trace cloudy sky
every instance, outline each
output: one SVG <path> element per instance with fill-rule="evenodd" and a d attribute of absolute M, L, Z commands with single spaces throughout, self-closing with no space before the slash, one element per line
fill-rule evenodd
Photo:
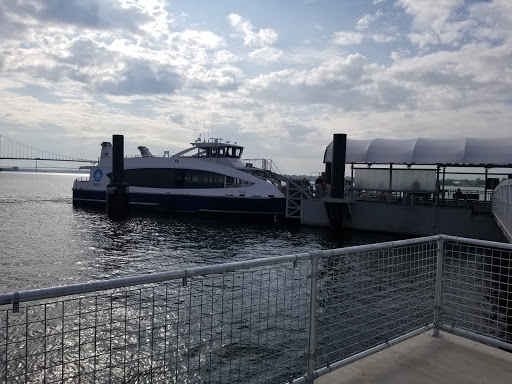
<path fill-rule="evenodd" d="M 265 0 L 251 1 L 229 0 L 1 0 L 0 5 L 0 133 L 27 144 L 61 154 L 96 159 L 102 141 L 110 141 L 112 134 L 125 134 L 125 154 L 137 154 L 137 145 L 145 145 L 155 154 L 178 152 L 202 134 L 244 144 L 246 157 L 272 158 L 283 173 L 307 174 L 322 170 L 323 152 L 335 133 L 346 133 L 350 138 L 487 137 L 512 136 L 512 0 Z"/>

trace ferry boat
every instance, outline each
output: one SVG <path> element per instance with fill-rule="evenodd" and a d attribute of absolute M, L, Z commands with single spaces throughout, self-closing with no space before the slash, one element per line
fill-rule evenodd
<path fill-rule="evenodd" d="M 199 138 L 190 147 L 171 156 L 166 150 L 163 156 L 155 156 L 144 146 L 139 146 L 140 156 L 124 157 L 124 178 L 128 185 L 130 207 L 163 212 L 190 212 L 246 214 L 284 216 L 286 207 L 286 200 L 283 187 L 285 178 L 273 170 L 272 160 L 261 159 L 245 161 L 241 159 L 244 147 L 218 138 L 212 138 L 206 141 Z M 101 145 L 101 153 L 98 164 L 90 167 L 90 175 L 88 179 L 76 179 L 73 185 L 73 205 L 78 206 L 106 206 L 106 189 L 112 176 L 112 144 L 104 141 Z"/>

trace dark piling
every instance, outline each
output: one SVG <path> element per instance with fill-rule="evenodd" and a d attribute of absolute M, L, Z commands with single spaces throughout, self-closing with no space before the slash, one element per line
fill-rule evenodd
<path fill-rule="evenodd" d="M 107 186 L 106 203 L 106 210 L 109 217 L 113 219 L 123 219 L 129 217 L 129 206 L 128 185 L 124 177 L 124 135 L 113 135 L 112 162 L 112 178 Z"/>
<path fill-rule="evenodd" d="M 331 176 L 331 197 L 343 199 L 344 197 L 344 185 L 345 173 L 346 151 L 346 146 L 347 138 L 346 134 L 333 134 L 333 151 L 332 155 Z"/>

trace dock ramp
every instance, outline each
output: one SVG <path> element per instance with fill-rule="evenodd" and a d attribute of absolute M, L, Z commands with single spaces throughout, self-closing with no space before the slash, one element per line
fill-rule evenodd
<path fill-rule="evenodd" d="M 311 188 L 311 184 L 309 180 L 305 179 L 292 179 L 287 179 L 286 198 L 286 219 L 301 219 L 302 203 L 302 199 L 310 200 L 314 199 L 315 196 Z"/>

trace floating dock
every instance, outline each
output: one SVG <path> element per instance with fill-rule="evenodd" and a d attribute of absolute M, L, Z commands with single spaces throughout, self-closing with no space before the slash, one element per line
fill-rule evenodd
<path fill-rule="evenodd" d="M 378 139 L 370 140 L 348 140 L 344 134 L 335 134 L 324 155 L 325 170 L 322 185 L 309 186 L 312 192 L 302 194 L 302 201 L 298 202 L 296 188 L 292 188 L 294 200 L 289 199 L 289 203 L 294 209 L 287 211 L 287 218 L 300 218 L 301 224 L 328 227 L 335 230 L 357 230 L 387 232 L 415 236 L 427 236 L 439 233 L 495 241 L 512 241 L 512 196 L 511 192 L 512 172 L 512 154 L 509 150 L 512 140 L 480 139 L 435 140 L 429 139 L 399 140 Z M 470 178 L 481 177 L 483 188 L 470 190 L 447 184 L 447 176 L 465 174 Z M 345 167 L 350 167 L 350 177 L 345 177 Z M 466 170 L 479 168 L 480 172 Z"/>

